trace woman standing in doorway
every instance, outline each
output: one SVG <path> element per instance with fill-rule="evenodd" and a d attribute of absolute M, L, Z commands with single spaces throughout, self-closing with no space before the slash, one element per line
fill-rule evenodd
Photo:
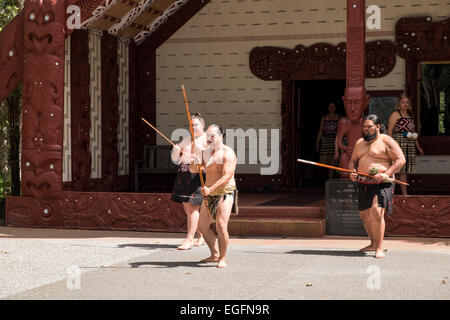
<path fill-rule="evenodd" d="M 418 136 L 415 125 L 409 96 L 402 94 L 395 108 L 395 110 L 391 115 L 389 119 L 388 129 L 388 133 L 400 146 L 406 159 L 406 163 L 402 168 L 399 175 L 400 181 L 406 182 L 408 173 L 415 173 L 416 157 L 416 148 L 420 155 L 423 155 L 424 153 L 417 140 Z M 405 185 L 400 185 L 401 189 L 402 195 L 407 195 L 407 190 Z"/>
<path fill-rule="evenodd" d="M 340 117 L 336 112 L 337 108 L 334 102 L 330 102 L 328 105 L 328 113 L 322 117 L 318 134 L 316 140 L 316 152 L 320 152 L 320 163 L 331 165 L 336 165 L 337 162 L 335 158 L 335 143 L 337 132 L 338 124 Z M 333 175 L 333 170 L 329 170 L 328 177 L 330 180 Z"/>

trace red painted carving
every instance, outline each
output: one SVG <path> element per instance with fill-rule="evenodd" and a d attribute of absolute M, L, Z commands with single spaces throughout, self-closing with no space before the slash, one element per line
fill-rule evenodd
<path fill-rule="evenodd" d="M 138 100 L 138 109 L 137 114 L 140 116 L 136 118 L 139 130 L 138 132 L 139 144 L 142 150 L 138 150 L 138 157 L 142 159 L 143 146 L 146 144 L 156 145 L 156 135 L 154 131 L 139 118 L 143 117 L 151 123 L 156 123 L 156 52 L 151 43 L 145 40 L 142 44 L 136 47 L 137 80 Z"/>
<path fill-rule="evenodd" d="M 450 55 L 450 18 L 439 22 L 432 22 L 431 17 L 417 17 L 415 18 L 403 18 L 397 21 L 396 26 L 396 40 L 397 54 L 403 58 L 408 60 L 413 59 L 421 60 L 430 59 L 437 59 L 442 58 L 447 59 Z"/>
<path fill-rule="evenodd" d="M 342 42 L 336 46 L 325 43 L 318 43 L 308 47 L 301 45 L 296 46 L 294 49 L 289 49 L 277 47 L 256 47 L 251 50 L 249 57 L 249 63 L 252 73 L 259 78 L 263 80 L 305 80 L 328 79 L 344 79 L 346 74 L 346 43 Z M 395 64 L 395 47 L 392 41 L 385 40 L 381 40 L 366 43 L 366 77 L 371 78 L 378 78 L 387 75 L 393 68 Z"/>
<path fill-rule="evenodd" d="M 118 191 L 115 181 L 118 173 L 118 127 L 119 123 L 118 104 L 119 99 L 117 90 L 118 84 L 118 78 L 119 70 L 117 58 L 117 38 L 105 33 L 102 35 L 102 79 L 107 79 L 107 81 L 102 81 L 102 175 L 104 183 L 102 191 Z"/>
<path fill-rule="evenodd" d="M 24 63 L 23 81 L 22 168 L 22 191 L 24 195 L 33 195 L 37 197 L 57 197 L 62 189 L 61 175 L 62 147 L 63 100 L 64 78 L 64 40 L 65 8 L 64 1 L 48 0 L 29 0 L 25 2 L 23 24 Z"/>
<path fill-rule="evenodd" d="M 282 83 L 282 103 L 281 107 L 282 129 L 282 136 L 281 145 L 288 147 L 281 148 L 282 169 L 282 185 L 289 187 L 293 185 L 293 164 L 294 152 L 292 144 L 293 138 L 293 107 L 292 95 L 293 91 L 292 82 L 293 81 L 285 80 Z"/>
<path fill-rule="evenodd" d="M 78 3 L 79 8 L 80 6 L 81 12 L 81 20 L 82 22 L 86 20 L 91 17 L 93 12 L 100 6 L 104 6 L 106 1 L 107 0 L 79 0 Z"/>
<path fill-rule="evenodd" d="M 364 87 L 365 73 L 365 0 L 347 0 L 347 39 L 346 62 L 346 87 L 343 99 L 347 117 L 341 118 L 338 125 L 338 146 L 342 151 L 339 162 L 340 167 L 348 168 L 348 163 L 351 157 L 355 143 L 358 139 L 362 137 L 363 115 L 368 106 L 369 98 Z M 349 144 L 345 147 L 342 143 L 344 136 Z M 348 173 L 342 173 L 341 178 L 348 178 Z"/>
<path fill-rule="evenodd" d="M 422 196 L 396 196 L 394 200 L 394 212 L 390 215 L 385 215 L 386 225 L 386 235 L 392 236 L 395 235 L 422 237 L 450 237 L 450 197 L 446 196 Z"/>
<path fill-rule="evenodd" d="M 137 76 L 136 45 L 134 41 L 130 41 L 129 48 L 129 115 L 138 115 L 137 111 L 138 109 L 138 100 L 137 83 L 138 79 Z M 138 125 L 139 117 L 137 116 L 135 117 L 130 117 L 129 122 L 129 174 L 128 179 L 129 181 L 128 186 L 135 186 L 134 180 L 135 178 L 134 165 L 138 151 Z M 156 109 L 156 103 L 155 105 L 155 111 Z"/>
<path fill-rule="evenodd" d="M 89 146 L 90 142 L 90 136 L 89 134 L 91 125 L 90 118 L 90 94 L 89 89 L 90 77 L 88 32 L 81 30 L 77 30 L 71 34 L 71 132 L 72 154 L 72 182 L 70 185 L 70 190 L 87 191 L 90 183 L 91 161 L 91 155 Z"/>
<path fill-rule="evenodd" d="M 23 13 L 21 13 L 7 25 L 0 33 L 0 101 L 3 101 L 19 84 L 22 80 L 22 62 L 23 56 L 22 43 Z"/>
<path fill-rule="evenodd" d="M 113 230 L 155 231 L 178 232 L 184 232 L 186 228 L 186 216 L 181 205 L 170 200 L 170 194 L 154 194 L 90 192 L 78 192 L 66 191 L 61 193 L 60 197 L 50 199 L 44 198 L 40 199 L 32 197 L 8 197 L 7 206 L 7 224 L 11 226 L 36 227 L 52 227 L 86 229 Z"/>

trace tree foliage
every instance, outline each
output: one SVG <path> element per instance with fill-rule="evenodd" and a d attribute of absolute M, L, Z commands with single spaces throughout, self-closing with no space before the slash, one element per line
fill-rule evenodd
<path fill-rule="evenodd" d="M 0 31 L 14 18 L 23 6 L 23 1 L 17 0 L 1 0 L 0 3 Z"/>

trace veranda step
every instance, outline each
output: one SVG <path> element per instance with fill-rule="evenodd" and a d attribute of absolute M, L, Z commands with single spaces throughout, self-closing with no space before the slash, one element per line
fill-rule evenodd
<path fill-rule="evenodd" d="M 233 217 L 229 220 L 228 229 L 230 235 L 235 236 L 281 236 L 304 237 L 324 237 L 326 229 L 325 224 L 325 219 L 312 219 L 266 218 L 245 218 L 237 216 L 239 217 Z"/>
<path fill-rule="evenodd" d="M 239 206 L 239 216 L 237 217 L 244 218 L 278 218 L 276 219 L 285 218 L 290 218 L 321 219 L 325 218 L 325 207 L 310 207 L 288 206 Z"/>

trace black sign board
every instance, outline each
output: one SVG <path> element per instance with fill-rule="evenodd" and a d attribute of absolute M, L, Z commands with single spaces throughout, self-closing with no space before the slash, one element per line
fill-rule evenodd
<path fill-rule="evenodd" d="M 331 179 L 326 181 L 326 235 L 359 236 L 366 236 L 367 234 L 364 228 L 363 223 L 359 215 L 358 204 L 358 195 L 357 184 L 348 179 Z"/>

